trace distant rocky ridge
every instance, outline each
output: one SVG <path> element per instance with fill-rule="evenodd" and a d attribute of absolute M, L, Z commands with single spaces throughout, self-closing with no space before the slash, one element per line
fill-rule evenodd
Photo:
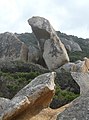
<path fill-rule="evenodd" d="M 18 60 L 27 61 L 28 51 L 28 49 L 25 43 L 24 45 L 24 42 L 21 42 L 14 34 L 7 32 L 6 33 L 0 34 L 0 60 L 4 61 L 5 60 Z"/>
<path fill-rule="evenodd" d="M 82 51 L 82 50 L 78 43 L 72 40 L 74 39 L 71 38 L 67 39 L 63 37 L 62 39 L 61 37 L 61 40 L 65 46 L 67 50 L 71 52 L 78 51 Z"/>

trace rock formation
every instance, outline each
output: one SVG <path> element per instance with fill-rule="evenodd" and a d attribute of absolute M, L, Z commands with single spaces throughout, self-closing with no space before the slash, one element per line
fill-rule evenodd
<path fill-rule="evenodd" d="M 74 63 L 70 62 L 67 63 L 55 70 L 56 71 L 60 71 L 73 72 L 81 72 L 85 73 L 89 71 L 89 59 L 88 58 L 84 58 L 84 60 L 83 61 L 79 60 Z"/>
<path fill-rule="evenodd" d="M 30 24 L 35 35 L 39 42 L 43 56 L 44 59 L 48 68 L 50 69 L 48 70 L 55 70 L 53 69 L 57 68 L 62 65 L 69 61 L 69 58 L 66 50 L 64 46 L 57 35 L 55 31 L 49 22 L 49 21 L 44 18 L 40 17 L 33 17 L 28 20 L 29 26 Z"/>
<path fill-rule="evenodd" d="M 39 60 L 41 53 L 40 55 L 40 50 L 34 46 L 30 45 L 29 46 L 28 58 L 28 62 L 32 62 L 35 63 Z"/>
<path fill-rule="evenodd" d="M 55 76 L 55 72 L 47 73 L 41 75 L 32 80 L 32 81 L 17 93 L 11 100 L 4 98 L 0 98 L 0 120 L 56 120 L 56 117 L 59 112 L 59 114 L 57 118 L 57 120 L 88 120 L 89 118 L 89 59 L 85 57 L 83 61 L 79 60 L 74 63 L 69 62 L 69 58 L 66 50 L 65 47 L 70 51 L 82 51 L 79 45 L 71 39 L 69 42 L 66 38 L 61 40 L 65 40 L 64 44 L 61 42 L 56 32 L 53 28 L 49 22 L 49 21 L 44 18 L 40 17 L 32 17 L 32 18 L 28 20 L 29 25 L 31 25 L 33 31 L 38 41 L 36 41 L 37 43 L 33 45 L 33 43 L 29 44 L 30 45 L 26 44 L 24 40 L 20 41 L 18 35 L 13 34 L 7 32 L 3 34 L 0 34 L 0 70 L 2 69 L 3 65 L 3 60 L 5 69 L 3 69 L 9 72 L 9 71 L 14 70 L 14 72 L 19 71 L 19 67 L 17 68 L 11 64 L 10 63 L 11 69 L 7 66 L 5 66 L 5 61 L 8 65 L 7 60 L 12 60 L 14 64 L 14 60 L 18 60 L 37 63 L 39 60 L 39 58 L 44 59 L 45 62 L 47 66 L 50 71 L 54 70 L 60 74 L 61 72 L 59 71 L 65 71 L 71 73 L 72 79 L 73 77 L 74 82 L 72 81 L 74 87 L 76 85 L 75 82 L 76 81 L 80 87 L 80 96 L 68 105 L 63 106 L 63 107 L 56 110 L 52 110 L 49 106 L 55 92 L 55 86 L 54 82 Z M 26 63 L 24 65 L 29 67 L 23 67 L 22 64 L 20 70 L 24 69 L 28 68 L 27 69 L 28 72 L 30 68 Z M 69 81 L 65 79 L 64 86 L 68 86 L 67 85 Z M 1 82 L 7 80 L 5 79 L 1 79 Z M 40 69 L 46 72 L 46 69 Z M 40 67 L 38 67 L 34 69 L 38 70 L 37 69 Z M 67 88 L 68 91 L 71 88 Z M 2 86 L 1 84 L 1 90 L 2 88 L 3 84 Z M 71 86 L 73 85 L 70 82 Z M 72 90 L 70 91 L 73 91 L 73 87 Z M 60 79 L 59 82 L 61 82 Z M 17 65 L 18 67 L 18 62 Z"/>
<path fill-rule="evenodd" d="M 1 61 L 6 60 L 18 60 L 27 61 L 28 51 L 28 49 L 26 45 L 17 38 L 14 34 L 7 32 L 6 33 L 0 34 L 0 60 L 3 60 Z"/>
<path fill-rule="evenodd" d="M 73 101 L 70 107 L 69 107 L 60 114 L 58 116 L 56 120 L 89 120 L 89 90 L 87 93 L 81 96 Z"/>
<path fill-rule="evenodd" d="M 10 102 L 10 100 L 5 98 L 0 97 L 0 112 L 4 110 L 6 105 Z"/>
<path fill-rule="evenodd" d="M 54 85 L 55 74 L 53 71 L 52 73 L 48 73 L 41 75 L 37 77 L 31 82 L 16 94 L 14 98 L 13 98 L 4 105 L 4 109 L 0 111 L 0 120 L 24 120 L 27 116 L 29 120 L 30 120 L 30 118 L 34 116 L 36 111 L 38 114 L 41 110 L 48 107 L 51 101 L 54 94 L 55 89 L 54 91 L 55 83 Z"/>
<path fill-rule="evenodd" d="M 89 118 L 89 72 L 85 73 L 79 72 L 72 72 L 71 74 L 73 78 L 78 84 L 80 87 L 80 97 L 79 97 L 73 101 L 69 107 L 60 114 L 58 115 L 56 120 L 88 120 Z"/>
<path fill-rule="evenodd" d="M 75 63 L 69 62 L 67 63 L 55 70 L 57 72 L 65 71 L 66 72 L 70 72 L 70 71 L 74 72 L 76 68 L 76 67 Z"/>
<path fill-rule="evenodd" d="M 63 43 L 68 51 L 72 52 L 77 51 L 82 51 L 82 50 L 78 43 L 74 41 L 73 40 L 72 38 L 68 39 L 64 38 L 60 38 Z"/>
<path fill-rule="evenodd" d="M 89 73 L 76 72 L 72 72 L 71 74 L 73 78 L 77 83 L 80 87 L 80 95 L 88 93 L 86 92 L 89 91 Z"/>
<path fill-rule="evenodd" d="M 84 58 L 85 64 L 87 68 L 88 71 L 89 69 L 89 58 L 85 57 Z"/>
<path fill-rule="evenodd" d="M 17 34 L 15 32 L 15 34 L 19 40 L 20 40 L 25 43 L 28 47 L 29 51 L 28 52 L 28 62 L 32 62 L 37 63 L 38 61 L 41 56 L 41 54 L 39 53 L 41 53 L 38 41 L 33 33 L 29 33 Z"/>

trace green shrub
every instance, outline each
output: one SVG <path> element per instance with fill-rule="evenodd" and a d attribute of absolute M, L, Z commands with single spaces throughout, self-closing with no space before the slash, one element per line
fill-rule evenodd
<path fill-rule="evenodd" d="M 65 90 L 61 90 L 60 86 L 57 85 L 56 88 L 56 90 L 54 98 L 61 99 L 69 101 L 69 102 L 73 100 L 80 95 L 78 94 L 76 94 L 72 92 Z"/>

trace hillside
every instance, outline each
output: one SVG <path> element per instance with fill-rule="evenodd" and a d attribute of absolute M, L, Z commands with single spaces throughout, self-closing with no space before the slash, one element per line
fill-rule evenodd
<path fill-rule="evenodd" d="M 11 98 L 22 88 L 33 78 L 40 74 L 41 74 L 46 72 L 50 70 L 48 70 L 32 63 L 31 64 L 18 61 L 10 61 L 12 62 L 6 61 L 8 62 L 0 62 L 0 67 L 1 73 L 0 71 L 1 80 L 6 81 L 8 81 L 3 83 L 2 83 L 0 92 L 0 96 L 4 97 Z M 60 73 L 62 74 L 58 74 L 55 83 L 56 81 L 57 86 L 56 91 L 57 91 L 54 98 L 52 104 L 51 102 L 51 107 L 54 108 L 58 108 L 58 107 L 70 102 L 72 100 L 78 96 L 75 94 L 79 94 L 79 89 L 78 85 L 74 82 L 70 74 L 71 73 L 64 72 L 66 73 L 62 72 Z M 67 50 L 69 57 L 72 63 L 78 60 L 84 60 L 82 59 L 86 56 L 89 56 L 88 49 L 89 51 L 89 40 L 87 39 L 79 38 L 75 36 L 65 34 L 58 31 L 57 32 L 57 33 L 61 40 L 66 46 L 70 44 L 67 42 L 66 44 L 65 40 L 71 41 L 72 44 L 73 42 L 78 44 L 78 45 L 75 50 L 73 47 L 74 44 L 70 47 L 72 47 L 70 51 L 68 50 Z M 28 46 L 35 46 L 38 50 L 39 48 L 38 41 L 33 33 L 23 33 L 19 34 L 15 33 L 15 34 L 18 38 L 20 40 L 26 44 Z M 70 91 L 69 93 L 67 91 L 63 91 L 62 93 L 61 89 Z M 59 97 L 58 94 L 60 91 L 61 95 Z M 68 93 L 69 95 L 71 97 L 66 96 Z M 80 47 L 82 51 L 80 51 L 79 47 Z M 27 73 L 30 71 L 32 73 Z M 3 87 L 5 88 L 3 91 Z M 72 91 L 73 93 L 73 94 L 71 93 Z M 59 98 L 63 97 L 62 98 L 62 99 Z M 59 81 L 60 79 L 60 83 Z M 73 51 L 74 50 L 76 51 Z M 68 80 L 65 80 L 66 79 Z"/>
<path fill-rule="evenodd" d="M 74 62 L 78 60 L 83 60 L 83 58 L 87 56 L 88 58 L 89 56 L 89 51 L 88 53 L 89 49 L 89 39 L 78 38 L 77 36 L 72 35 L 68 35 L 64 33 L 62 33 L 59 31 L 57 31 L 58 36 L 59 36 L 61 41 L 63 42 L 65 46 L 70 46 L 70 50 L 71 49 L 70 51 L 67 47 L 68 56 L 69 55 L 71 63 L 72 62 Z M 27 45 L 29 46 L 31 44 L 36 46 L 37 48 L 38 42 L 36 38 L 33 33 L 25 33 L 19 34 L 15 33 L 16 36 Z M 70 45 L 71 42 L 71 47 Z M 66 41 L 67 39 L 67 43 Z M 77 42 L 77 46 L 76 44 Z"/>

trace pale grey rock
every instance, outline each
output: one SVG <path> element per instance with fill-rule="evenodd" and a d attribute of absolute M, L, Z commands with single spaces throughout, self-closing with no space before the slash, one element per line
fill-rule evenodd
<path fill-rule="evenodd" d="M 73 78 L 77 83 L 80 87 L 80 93 L 81 95 L 87 93 L 85 92 L 89 91 L 89 73 L 75 72 L 71 72 L 71 74 Z"/>
<path fill-rule="evenodd" d="M 81 72 L 85 73 L 88 72 L 87 65 L 86 67 L 85 61 L 83 61 L 79 60 L 75 62 L 76 67 L 75 72 Z"/>
<path fill-rule="evenodd" d="M 7 32 L 5 33 L 0 34 L 0 60 L 3 60 L 1 61 L 6 60 L 18 60 L 27 61 L 28 57 L 27 59 L 28 53 L 28 49 L 26 45 L 22 42 L 12 33 Z"/>
<path fill-rule="evenodd" d="M 80 97 L 76 98 L 71 104 L 67 109 L 66 107 L 66 111 L 65 109 L 61 114 L 59 113 L 58 117 L 57 115 L 57 120 L 88 120 L 89 118 L 89 73 L 75 72 L 71 72 L 71 74 L 73 78 L 77 83 L 80 87 Z"/>
<path fill-rule="evenodd" d="M 72 40 L 74 39 L 70 38 L 69 40 L 65 38 L 60 38 L 63 43 L 68 51 L 72 52 L 77 51 L 82 51 L 82 50 L 78 43 Z"/>
<path fill-rule="evenodd" d="M 44 18 L 40 17 L 39 17 L 35 16 L 37 17 L 33 17 L 28 20 L 29 25 L 31 26 L 34 33 L 39 42 L 41 48 L 42 54 L 43 52 L 43 57 L 47 66 L 50 69 L 48 70 L 53 70 L 66 63 L 69 61 L 69 58 L 66 50 L 64 46 L 57 35 L 55 31 L 48 20 Z"/>
<path fill-rule="evenodd" d="M 17 115 L 19 114 L 17 113 L 21 114 L 20 113 L 27 108 L 30 103 L 30 102 L 26 96 L 17 96 L 19 97 L 14 97 L 5 107 L 1 113 L 0 111 L 0 120 L 8 120 L 13 119 L 11 118 Z M 23 110 L 23 108 L 24 108 L 24 109 Z"/>
<path fill-rule="evenodd" d="M 59 112 L 59 115 L 58 115 L 56 120 L 89 120 L 89 90 L 87 93 L 79 97 L 73 101 L 71 105 L 67 108 L 66 107 L 66 111 L 65 109 L 61 114 Z"/>
<path fill-rule="evenodd" d="M 46 73 L 37 77 L 34 79 L 26 86 L 16 94 L 14 98 L 11 99 L 9 103 L 8 102 L 2 111 L 0 111 L 0 120 L 10 120 L 15 119 L 16 116 L 17 118 L 22 116 L 25 118 L 26 116 L 26 112 L 25 114 L 26 109 L 30 114 L 31 112 L 32 108 L 34 112 L 37 110 L 42 109 L 48 107 L 51 101 L 55 91 L 55 86 L 54 82 L 55 76 L 55 72 L 51 72 L 53 73 Z M 19 115 L 20 113 L 20 116 Z"/>
<path fill-rule="evenodd" d="M 5 98 L 0 97 L 0 114 L 2 110 L 3 111 L 8 103 L 10 102 L 10 100 Z"/>
<path fill-rule="evenodd" d="M 30 45 L 29 46 L 28 58 L 28 62 L 32 62 L 36 63 L 39 59 L 41 55 L 40 52 L 40 50 L 34 46 Z"/>
<path fill-rule="evenodd" d="M 89 58 L 85 57 L 84 58 L 85 64 L 89 72 Z"/>
<path fill-rule="evenodd" d="M 70 62 L 67 63 L 63 65 L 57 69 L 54 70 L 58 72 L 64 71 L 67 72 L 78 72 L 87 73 L 89 70 L 89 62 L 88 58 L 84 58 L 84 61 L 79 60 L 74 63 Z"/>
<path fill-rule="evenodd" d="M 54 91 L 55 83 L 54 85 L 55 72 L 51 72 L 53 73 L 49 73 L 43 74 L 37 77 L 33 80 L 26 86 L 15 95 L 15 97 L 22 95 L 23 95 L 27 96 L 31 103 L 32 102 L 33 103 L 39 96 L 40 98 L 41 93 L 44 93 L 42 94 L 47 93 L 45 92 L 52 90 L 50 91 Z"/>
<path fill-rule="evenodd" d="M 55 70 L 55 71 L 59 72 L 59 71 L 72 72 L 70 71 L 74 72 L 76 67 L 75 63 L 69 62 L 67 63 Z"/>
<path fill-rule="evenodd" d="M 32 33 L 25 33 L 19 34 L 15 33 L 15 34 L 17 37 L 19 39 L 27 45 L 29 50 L 28 53 L 28 62 L 31 62 L 38 63 L 38 59 L 40 59 L 42 55 L 40 54 L 41 52 L 40 48 L 39 43 L 34 34 Z"/>

